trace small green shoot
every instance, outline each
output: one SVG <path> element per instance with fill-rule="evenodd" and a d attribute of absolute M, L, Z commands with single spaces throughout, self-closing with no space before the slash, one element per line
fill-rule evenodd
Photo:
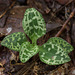
<path fill-rule="evenodd" d="M 24 17 L 22 22 L 24 31 L 32 41 L 32 44 L 29 44 L 31 43 L 27 41 L 25 34 L 21 32 L 17 32 L 12 34 L 5 37 L 1 43 L 1 45 L 2 45 L 12 50 L 18 51 L 19 52 L 20 60 L 20 61 L 24 63 L 28 61 L 30 58 L 38 53 L 39 53 L 40 60 L 45 63 L 49 65 L 57 65 L 65 63 L 70 61 L 71 60 L 69 56 L 68 57 L 68 53 L 70 53 L 73 49 L 73 47 L 67 42 L 61 38 L 57 37 L 53 37 L 49 39 L 46 43 L 41 46 L 39 46 L 36 44 L 37 40 L 37 39 L 46 34 L 46 25 L 44 20 L 41 14 L 42 13 L 40 13 L 34 8 L 28 8 L 25 12 Z"/>

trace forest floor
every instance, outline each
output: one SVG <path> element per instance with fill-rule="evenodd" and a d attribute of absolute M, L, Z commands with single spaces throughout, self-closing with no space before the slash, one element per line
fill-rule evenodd
<path fill-rule="evenodd" d="M 60 37 L 67 41 L 69 43 L 75 48 L 75 0 L 16 0 L 0 0 L 0 42 L 2 41 L 4 37 L 12 33 L 17 32 L 24 32 L 22 28 L 22 21 L 24 14 L 25 10 L 32 7 L 38 10 L 43 16 L 45 20 L 46 24 L 46 34 L 37 40 L 37 44 L 40 45 L 41 45 L 47 42 L 49 38 L 55 36 Z M 60 65 L 56 66 L 56 65 L 53 66 L 45 64 L 39 60 L 38 54 L 33 57 L 28 61 L 25 63 L 21 63 L 19 59 L 19 53 L 17 51 L 13 51 L 5 47 L 0 45 L 0 75 L 75 75 L 75 50 L 72 51 L 69 55 L 71 59 L 71 61 L 67 63 Z"/>

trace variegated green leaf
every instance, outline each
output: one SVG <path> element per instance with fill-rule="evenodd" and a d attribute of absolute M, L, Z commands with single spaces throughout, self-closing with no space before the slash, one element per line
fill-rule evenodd
<path fill-rule="evenodd" d="M 57 37 L 54 37 L 49 40 L 54 44 L 58 44 L 61 48 L 62 46 L 63 50 L 67 53 L 70 53 L 73 49 L 73 48 L 68 42 L 61 38 Z"/>
<path fill-rule="evenodd" d="M 38 46 L 36 45 L 30 44 L 30 42 L 26 42 L 21 45 L 21 50 L 19 54 L 20 56 L 20 61 L 24 63 L 27 61 L 33 56 L 39 52 Z"/>
<path fill-rule="evenodd" d="M 44 20 L 41 14 L 34 8 L 28 8 L 25 12 L 23 22 L 22 22 L 23 24 L 23 28 L 25 32 L 30 38 L 32 41 L 32 42 L 36 42 L 37 39 L 46 33 L 46 25 Z"/>
<path fill-rule="evenodd" d="M 1 45 L 2 45 L 8 48 L 13 50 L 18 51 L 20 50 L 20 47 L 22 43 L 27 41 L 27 40 L 24 33 L 20 32 L 15 32 L 17 33 L 13 33 L 5 37 L 1 43 Z"/>
<path fill-rule="evenodd" d="M 64 40 L 60 38 L 56 37 L 52 37 L 54 38 L 50 38 L 45 44 L 40 47 L 40 53 L 39 51 L 40 60 L 45 63 L 51 65 L 57 65 L 65 63 L 70 61 L 70 57 L 68 55 L 69 52 L 73 50 L 73 47 L 68 43 Z"/>

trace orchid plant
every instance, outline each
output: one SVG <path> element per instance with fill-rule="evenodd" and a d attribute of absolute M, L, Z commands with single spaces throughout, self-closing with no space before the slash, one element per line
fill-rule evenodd
<path fill-rule="evenodd" d="M 68 55 L 73 49 L 73 47 L 66 41 L 61 38 L 57 37 L 53 37 L 49 39 L 46 43 L 41 46 L 38 46 L 36 42 L 37 40 L 37 39 L 46 34 L 46 25 L 41 13 L 39 12 L 34 8 L 28 8 L 25 12 L 24 17 L 22 22 L 24 31 L 32 41 L 32 45 L 28 40 L 27 42 L 27 39 L 24 33 L 23 32 L 19 32 L 13 33 L 5 37 L 1 43 L 1 45 L 2 45 L 12 50 L 18 51 L 19 52 L 20 60 L 20 61 L 24 63 L 28 61 L 30 58 L 38 53 L 39 53 L 40 60 L 45 63 L 49 65 L 57 65 L 65 63 L 70 61 L 71 60 L 69 56 Z"/>

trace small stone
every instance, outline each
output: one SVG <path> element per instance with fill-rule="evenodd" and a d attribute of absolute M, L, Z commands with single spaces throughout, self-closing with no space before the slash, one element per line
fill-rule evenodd
<path fill-rule="evenodd" d="M 13 30 L 11 29 L 13 28 L 9 27 L 5 30 L 7 30 L 7 34 L 8 34 Z"/>

